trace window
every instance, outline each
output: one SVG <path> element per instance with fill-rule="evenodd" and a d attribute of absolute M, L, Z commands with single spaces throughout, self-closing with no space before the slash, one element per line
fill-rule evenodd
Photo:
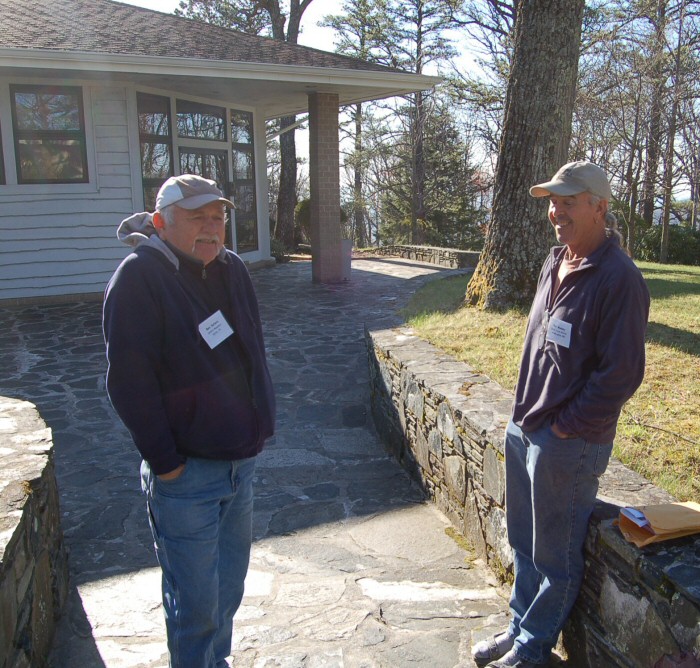
<path fill-rule="evenodd" d="M 172 137 L 170 117 L 170 99 L 166 97 L 137 93 L 137 104 L 139 132 L 141 154 L 141 167 L 143 183 L 144 205 L 147 211 L 154 211 L 157 192 L 165 180 L 173 175 L 172 144 Z"/>
<path fill-rule="evenodd" d="M 88 183 L 87 156 L 82 89 L 78 87 L 13 85 L 10 89 L 18 184 L 50 183 Z"/>
<path fill-rule="evenodd" d="M 185 174 L 197 174 L 208 179 L 214 180 L 222 191 L 226 191 L 227 173 L 227 156 L 226 151 L 211 151 L 185 148 L 180 148 L 180 173 Z"/>
<path fill-rule="evenodd" d="M 228 185 L 228 155 L 226 150 L 208 150 L 182 147 L 179 152 L 180 174 L 188 173 L 196 174 L 215 181 L 226 197 L 230 197 Z M 233 249 L 230 218 L 226 225 L 224 244 L 227 248 Z"/>
<path fill-rule="evenodd" d="M 226 112 L 224 108 L 206 105 L 189 101 L 177 100 L 176 104 L 177 114 L 177 129 L 179 137 L 221 141 L 226 141 Z"/>
<path fill-rule="evenodd" d="M 249 112 L 231 110 L 231 123 L 233 183 L 233 193 L 236 210 L 235 214 L 237 247 L 239 253 L 250 252 L 258 249 L 257 211 L 254 160 L 253 129 L 253 115 Z"/>
<path fill-rule="evenodd" d="M 227 198 L 234 198 L 236 209 L 231 218 L 235 223 L 227 225 L 225 245 L 242 253 L 259 250 L 255 170 L 253 113 L 198 102 L 145 93 L 137 93 L 137 103 L 144 201 L 145 210 L 153 211 L 158 190 L 165 180 L 174 174 L 192 173 L 214 180 Z"/>

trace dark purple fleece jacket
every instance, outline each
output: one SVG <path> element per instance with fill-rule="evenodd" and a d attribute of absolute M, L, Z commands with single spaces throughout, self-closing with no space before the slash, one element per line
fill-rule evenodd
<path fill-rule="evenodd" d="M 513 410 L 513 421 L 525 432 L 532 432 L 548 421 L 555 421 L 564 432 L 597 443 L 613 443 L 622 406 L 634 393 L 643 379 L 645 362 L 645 336 L 650 304 L 649 292 L 639 269 L 621 248 L 616 238 L 611 237 L 576 269 L 564 278 L 556 295 L 552 295 L 554 280 L 567 247 L 554 247 L 543 266 L 529 317 Z M 565 346 L 566 338 L 547 340 L 546 334 L 554 318 L 571 326 L 570 341 Z"/>

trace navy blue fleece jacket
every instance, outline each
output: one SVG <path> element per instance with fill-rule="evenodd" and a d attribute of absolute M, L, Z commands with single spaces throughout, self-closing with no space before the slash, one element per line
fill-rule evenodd
<path fill-rule="evenodd" d="M 157 475 L 176 469 L 189 455 L 213 459 L 236 460 L 254 456 L 262 450 L 265 439 L 273 434 L 275 406 L 272 384 L 267 364 L 257 302 L 249 275 L 243 261 L 232 252 L 223 250 L 214 262 L 221 263 L 218 272 L 226 283 L 230 301 L 220 307 L 235 332 L 233 337 L 211 350 L 200 334 L 198 325 L 213 312 L 188 286 L 176 254 L 156 236 L 148 225 L 143 225 L 144 234 L 121 235 L 126 242 L 138 246 L 121 264 L 106 288 L 103 316 L 103 326 L 108 358 L 107 390 L 113 406 L 133 437 L 135 445 Z"/>

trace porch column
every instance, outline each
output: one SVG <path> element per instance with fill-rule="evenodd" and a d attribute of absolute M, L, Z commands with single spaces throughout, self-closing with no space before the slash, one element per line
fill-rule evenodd
<path fill-rule="evenodd" d="M 337 94 L 317 93 L 309 93 L 309 161 L 311 217 L 312 281 L 320 283 L 335 283 L 343 281 L 342 235 L 340 221 L 339 152 L 339 132 L 338 128 L 339 108 L 339 98 Z"/>

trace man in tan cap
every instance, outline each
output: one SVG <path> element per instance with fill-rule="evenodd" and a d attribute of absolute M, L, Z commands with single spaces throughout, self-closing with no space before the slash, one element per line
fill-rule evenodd
<path fill-rule="evenodd" d="M 531 196 L 549 198 L 549 219 L 560 244 L 552 249 L 543 266 L 529 317 L 511 420 L 505 434 L 506 482 L 506 511 L 509 542 L 513 550 L 515 575 L 510 604 L 512 619 L 507 630 L 472 647 L 473 657 L 478 666 L 530 668 L 548 663 L 551 651 L 578 595 L 584 568 L 583 546 L 598 487 L 598 479 L 608 465 L 621 409 L 643 380 L 645 358 L 644 343 L 650 300 L 648 290 L 639 270 L 621 246 L 614 216 L 607 211 L 612 189 L 603 170 L 588 161 L 566 163 L 550 181 L 531 187 Z"/>
<path fill-rule="evenodd" d="M 252 539 L 253 481 L 256 457 L 274 429 L 275 400 L 267 364 L 257 301 L 244 262 L 234 253 L 224 248 L 225 208 L 234 204 L 223 196 L 216 183 L 194 174 L 168 178 L 158 193 L 155 213 L 138 213 L 121 222 L 117 237 L 135 248 L 115 272 L 106 290 L 103 323 L 108 359 L 107 388 L 111 402 L 129 431 L 142 457 L 141 476 L 157 557 L 162 570 L 162 591 L 171 668 L 225 668 L 231 651 L 232 620 L 242 598 Z"/>

